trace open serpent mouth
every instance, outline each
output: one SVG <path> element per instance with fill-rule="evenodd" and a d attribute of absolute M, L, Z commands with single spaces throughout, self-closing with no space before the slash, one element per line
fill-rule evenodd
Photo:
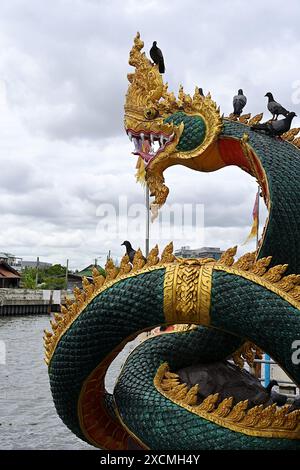
<path fill-rule="evenodd" d="M 133 154 L 135 155 L 139 155 L 144 161 L 147 164 L 154 158 L 159 154 L 164 151 L 169 144 L 173 141 L 175 135 L 174 131 L 171 135 L 169 135 L 162 133 L 149 132 L 145 131 L 136 132 L 130 129 L 126 131 L 130 141 L 133 141 L 135 148 Z"/>

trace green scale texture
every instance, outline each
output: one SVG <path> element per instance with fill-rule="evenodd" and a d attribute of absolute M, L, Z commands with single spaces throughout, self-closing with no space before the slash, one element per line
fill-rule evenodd
<path fill-rule="evenodd" d="M 206 126 L 204 120 L 200 116 L 196 116 L 188 115 L 183 112 L 177 112 L 165 119 L 164 122 L 169 123 L 173 122 L 176 125 L 180 125 L 182 121 L 184 124 L 184 130 L 182 134 L 179 142 L 176 148 L 177 151 L 190 151 L 198 147 L 204 140 L 206 133 Z"/>
<path fill-rule="evenodd" d="M 201 418 L 168 400 L 155 389 L 153 381 L 158 368 L 166 360 L 169 364 L 172 371 L 198 362 L 214 362 L 230 355 L 241 345 L 241 340 L 229 334 L 200 327 L 199 329 L 188 333 L 173 333 L 147 340 L 134 350 L 127 360 L 120 375 L 114 391 L 114 395 L 117 406 L 123 420 L 132 432 L 141 438 L 148 447 L 155 450 L 188 450 L 237 449 L 300 449 L 300 442 L 284 439 L 257 438 L 232 431 Z"/>
<path fill-rule="evenodd" d="M 272 265 L 281 264 L 289 264 L 289 273 L 300 273 L 300 238 L 299 234 L 300 228 L 300 151 L 292 144 L 250 130 L 248 126 L 236 122 L 224 121 L 223 135 L 236 138 L 241 139 L 246 132 L 249 136 L 249 143 L 260 160 L 267 176 L 269 186 L 271 205 L 269 217 L 269 221 L 263 244 L 258 257 L 272 256 Z"/>
<path fill-rule="evenodd" d="M 59 415 L 66 425 L 79 437 L 84 439 L 79 424 L 77 413 L 78 400 L 82 386 L 88 376 L 108 354 L 126 338 L 134 333 L 146 328 L 155 326 L 164 322 L 163 305 L 163 283 L 165 269 L 162 268 L 136 277 L 129 278 L 119 282 L 97 296 L 85 309 L 73 323 L 60 340 L 51 361 L 49 368 L 50 384 L 54 402 Z"/>

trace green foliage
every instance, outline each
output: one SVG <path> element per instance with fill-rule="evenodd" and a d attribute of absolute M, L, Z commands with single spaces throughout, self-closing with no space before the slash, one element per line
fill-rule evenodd
<path fill-rule="evenodd" d="M 61 264 L 57 264 L 50 267 L 38 270 L 38 280 L 36 286 L 36 280 L 37 268 L 25 268 L 22 274 L 21 283 L 22 287 L 30 289 L 40 288 L 52 290 L 60 290 L 65 288 L 65 280 L 66 268 L 60 265 Z"/>
<path fill-rule="evenodd" d="M 32 272 L 32 269 L 26 269 L 23 273 L 21 279 L 21 287 L 27 289 L 35 289 L 36 287 L 36 280 L 35 273 Z"/>

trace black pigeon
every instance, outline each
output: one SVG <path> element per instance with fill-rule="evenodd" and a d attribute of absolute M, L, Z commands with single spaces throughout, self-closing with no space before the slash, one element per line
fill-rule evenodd
<path fill-rule="evenodd" d="M 283 395 L 272 390 L 272 389 L 274 386 L 278 386 L 278 382 L 275 380 L 271 380 L 266 388 L 266 390 L 273 402 L 274 403 L 279 406 L 283 406 L 286 404 L 287 400 L 287 396 Z"/>
<path fill-rule="evenodd" d="M 268 97 L 268 103 L 267 107 L 270 112 L 272 115 L 272 120 L 277 120 L 278 116 L 278 115 L 282 115 L 286 117 L 289 113 L 282 105 L 275 101 L 272 93 L 271 92 L 267 92 L 269 93 L 266 93 L 265 97 Z M 276 115 L 276 119 L 275 117 Z"/>
<path fill-rule="evenodd" d="M 294 410 L 299 410 L 300 408 L 300 396 L 297 396 L 294 400 L 290 407 L 289 412 L 296 411 Z"/>
<path fill-rule="evenodd" d="M 136 251 L 137 250 L 134 250 L 130 242 L 126 240 L 120 245 L 122 246 L 123 244 L 126 248 L 126 252 L 129 258 L 130 263 L 133 263 L 134 258 Z M 143 258 L 145 262 L 147 261 L 145 257 L 143 255 Z"/>
<path fill-rule="evenodd" d="M 234 115 L 239 116 L 240 116 L 247 102 L 247 98 L 246 97 L 243 93 L 243 90 L 241 89 L 238 90 L 238 95 L 234 96 L 233 101 Z"/>
<path fill-rule="evenodd" d="M 204 97 L 203 88 L 198 88 L 200 96 Z"/>
<path fill-rule="evenodd" d="M 262 131 L 271 136 L 279 136 L 290 130 L 292 121 L 292 119 L 297 115 L 293 112 L 291 112 L 286 115 L 288 116 L 283 119 L 273 121 L 269 121 L 265 123 L 260 124 L 256 124 L 251 127 L 251 130 L 260 131 Z"/>
<path fill-rule="evenodd" d="M 159 71 L 160 73 L 164 73 L 165 71 L 164 58 L 161 49 L 160 50 L 157 46 L 157 42 L 155 40 L 150 50 L 150 56 L 154 63 L 159 66 Z"/>

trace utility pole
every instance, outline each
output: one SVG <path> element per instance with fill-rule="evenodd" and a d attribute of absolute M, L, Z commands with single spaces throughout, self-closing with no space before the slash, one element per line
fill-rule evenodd
<path fill-rule="evenodd" d="M 65 287 L 67 291 L 68 285 L 68 271 L 69 263 L 69 259 L 67 259 L 66 266 L 65 281 Z"/>
<path fill-rule="evenodd" d="M 145 256 L 147 257 L 149 253 L 149 249 L 150 229 L 150 194 L 148 185 L 146 183 L 145 196 L 146 216 L 146 227 L 145 246 Z"/>
<path fill-rule="evenodd" d="M 36 289 L 38 284 L 38 280 L 39 264 L 39 257 L 37 257 L 36 266 L 36 277 L 35 281 Z"/>

